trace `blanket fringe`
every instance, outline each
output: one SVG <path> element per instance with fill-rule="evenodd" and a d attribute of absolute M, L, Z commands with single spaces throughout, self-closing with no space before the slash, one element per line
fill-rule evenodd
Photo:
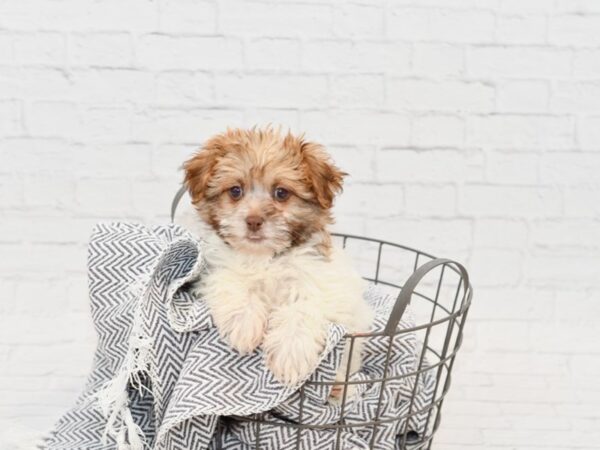
<path fill-rule="evenodd" d="M 129 341 L 129 348 L 126 356 L 116 376 L 105 384 L 93 397 L 107 422 L 103 435 L 104 444 L 109 435 L 114 438 L 117 444 L 117 450 L 143 450 L 147 444 L 143 431 L 135 422 L 131 413 L 128 392 L 128 388 L 130 384 L 141 390 L 146 388 L 141 381 L 142 376 L 147 372 L 150 359 L 151 339 L 142 336 L 138 329 L 139 325 L 135 323 Z"/>

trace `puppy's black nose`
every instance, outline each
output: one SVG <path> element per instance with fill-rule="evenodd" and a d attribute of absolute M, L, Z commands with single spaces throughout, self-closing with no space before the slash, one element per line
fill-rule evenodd
<path fill-rule="evenodd" d="M 247 217 L 246 220 L 247 225 L 250 231 L 254 232 L 258 231 L 261 227 L 264 221 L 263 217 L 253 215 Z"/>

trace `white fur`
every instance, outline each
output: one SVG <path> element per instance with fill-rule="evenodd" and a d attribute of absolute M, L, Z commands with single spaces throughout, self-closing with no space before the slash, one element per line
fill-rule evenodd
<path fill-rule="evenodd" d="M 277 256 L 240 252 L 227 245 L 213 232 L 204 231 L 204 254 L 209 268 L 194 289 L 207 303 L 220 334 L 235 349 L 242 354 L 250 353 L 262 345 L 268 367 L 281 382 L 293 385 L 306 378 L 315 368 L 325 344 L 329 323 L 344 325 L 348 333 L 368 332 L 373 319 L 373 313 L 363 298 L 364 282 L 352 266 L 343 250 L 334 248 L 328 260 L 316 251 L 314 241 L 290 249 Z M 356 339 L 350 371 L 354 372 L 360 368 L 360 339 Z M 188 214 L 184 225 L 196 233 L 201 229 L 197 223 Z M 337 380 L 344 380 L 348 355 L 346 351 Z"/>
<path fill-rule="evenodd" d="M 320 354 L 324 347 L 329 323 L 336 323 L 344 326 L 348 333 L 368 332 L 374 315 L 363 299 L 364 282 L 352 267 L 342 250 L 334 249 L 330 260 L 326 260 L 308 243 L 294 248 L 276 257 L 252 255 L 235 251 L 212 233 L 206 241 L 204 254 L 210 267 L 196 288 L 197 292 L 207 303 L 220 334 L 235 349 L 243 354 L 251 352 L 261 345 L 265 353 L 266 363 L 276 377 L 283 382 L 292 385 L 304 379 L 315 369 Z M 360 345 L 355 345 L 351 373 L 360 368 Z M 341 367 L 345 375 L 347 354 Z M 341 373 L 338 379 L 344 379 Z"/>

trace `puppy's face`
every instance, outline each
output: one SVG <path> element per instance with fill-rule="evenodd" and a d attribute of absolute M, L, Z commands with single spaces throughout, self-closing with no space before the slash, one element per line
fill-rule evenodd
<path fill-rule="evenodd" d="M 330 210 L 335 195 L 341 190 L 344 173 L 334 166 L 321 146 L 306 142 L 301 138 L 288 134 L 284 136 L 271 129 L 230 130 L 209 140 L 198 153 L 184 164 L 185 180 L 193 202 L 202 218 L 213 228 L 222 239 L 235 249 L 243 252 L 275 254 L 307 241 L 315 233 L 324 230 L 325 226 L 332 222 Z"/>

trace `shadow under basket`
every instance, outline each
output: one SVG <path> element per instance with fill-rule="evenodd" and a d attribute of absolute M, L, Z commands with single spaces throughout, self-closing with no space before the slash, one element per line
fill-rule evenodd
<path fill-rule="evenodd" d="M 431 449 L 434 436 L 440 425 L 442 405 L 451 385 L 451 374 L 455 357 L 462 341 L 463 329 L 472 297 L 472 290 L 467 272 L 461 264 L 448 259 L 441 259 L 420 251 L 398 244 L 354 235 L 334 234 L 352 258 L 363 278 L 378 289 L 383 289 L 393 296 L 392 307 L 381 331 L 368 334 L 348 334 L 343 337 L 350 355 L 343 381 L 308 381 L 298 390 L 297 416 L 292 420 L 272 414 L 224 418 L 218 427 L 243 426 L 250 441 L 248 448 L 259 449 L 283 448 L 301 450 L 327 449 L 331 450 L 370 449 L 380 450 Z M 305 402 L 308 391 L 333 386 L 342 391 L 337 419 L 319 422 L 309 416 Z M 360 339 L 363 345 L 369 340 L 377 340 L 383 369 L 382 374 L 357 379 L 350 374 L 352 350 Z M 362 384 L 378 390 L 378 400 L 372 403 L 368 421 L 346 414 L 347 408 L 351 408 L 347 393 Z M 414 367 L 401 375 L 389 369 L 396 342 L 409 336 L 414 344 Z M 402 403 L 401 415 L 385 415 L 385 387 L 398 382 L 410 387 L 398 401 Z M 424 398 L 417 395 L 418 379 L 429 379 L 429 394 Z M 355 446 L 349 445 L 347 435 L 362 433 L 361 443 Z M 273 442 L 273 435 L 287 436 L 286 442 Z M 318 438 L 325 432 L 331 438 L 326 445 Z M 226 447 L 218 438 L 214 448 L 219 449 Z M 403 318 L 405 312 L 411 316 L 410 327 Z M 379 435 L 388 433 L 383 446 Z"/>

